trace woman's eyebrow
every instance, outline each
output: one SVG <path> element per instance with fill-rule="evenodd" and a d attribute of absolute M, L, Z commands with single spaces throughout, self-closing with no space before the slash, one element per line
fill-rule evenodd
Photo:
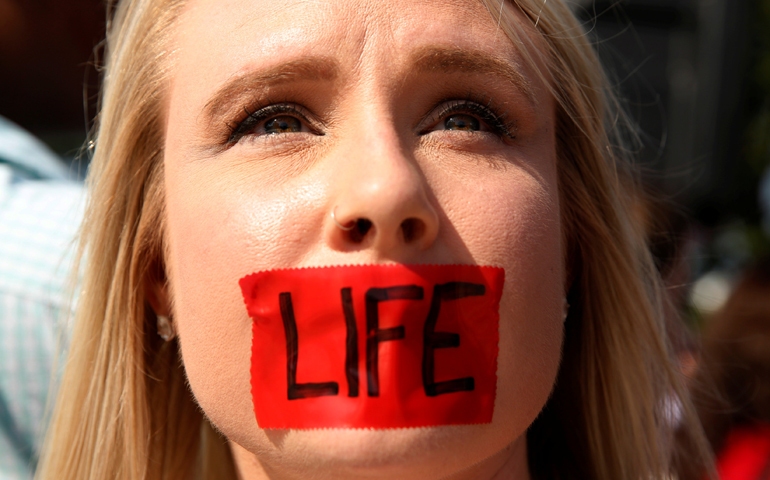
<path fill-rule="evenodd" d="M 482 51 L 473 51 L 435 46 L 427 46 L 416 51 L 412 54 L 410 60 L 416 71 L 427 72 L 455 73 L 457 72 L 478 75 L 492 75 L 501 77 L 513 83 L 527 98 L 533 104 L 537 103 L 530 82 L 520 70 L 509 62 L 491 55 Z"/>
<path fill-rule="evenodd" d="M 336 62 L 326 57 L 307 57 L 283 63 L 263 70 L 252 70 L 236 76 L 230 80 L 207 101 L 204 107 L 205 116 L 213 123 L 227 112 L 236 101 L 244 97 L 251 99 L 254 91 L 262 90 L 278 84 L 285 84 L 289 82 L 294 82 L 318 80 L 329 81 L 333 80 L 337 77 L 339 69 Z"/>
<path fill-rule="evenodd" d="M 266 89 L 279 84 L 294 82 L 318 80 L 329 81 L 333 80 L 339 75 L 339 66 L 335 61 L 327 57 L 304 57 L 267 68 L 263 70 L 252 70 L 236 76 L 230 80 L 213 94 L 204 107 L 205 118 L 214 124 L 232 108 L 233 104 L 245 103 L 253 99 L 253 92 Z M 532 104 L 536 103 L 530 82 L 518 68 L 508 62 L 480 51 L 473 51 L 435 46 L 427 46 L 412 53 L 410 60 L 416 71 L 427 72 L 455 73 L 459 72 L 477 75 L 492 75 L 504 78 L 516 86 Z"/>

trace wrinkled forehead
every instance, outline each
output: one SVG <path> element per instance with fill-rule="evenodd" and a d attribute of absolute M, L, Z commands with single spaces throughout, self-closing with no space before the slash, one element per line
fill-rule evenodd
<path fill-rule="evenodd" d="M 451 1 L 417 0 L 294 0 L 279 2 L 268 0 L 190 0 L 178 21 L 174 35 L 176 42 L 176 76 L 194 78 L 198 86 L 219 84 L 244 71 L 269 67 L 287 60 L 308 57 L 331 58 L 344 69 L 380 68 L 391 71 L 394 76 L 403 72 L 415 58 L 414 52 L 429 45 L 483 53 L 500 61 L 532 68 L 521 54 L 521 45 L 514 45 L 497 22 L 499 12 L 491 12 L 483 0 L 457 0 Z M 504 6 L 513 13 L 524 36 L 533 37 L 535 32 L 515 7 L 509 3 Z"/>
<path fill-rule="evenodd" d="M 400 50 L 407 49 L 422 38 L 440 34 L 445 35 L 447 30 L 455 33 L 453 40 L 460 43 L 481 42 L 504 42 L 503 35 L 496 35 L 497 27 L 490 12 L 481 0 L 458 0 L 452 1 L 418 0 L 294 0 L 279 2 L 268 0 L 189 0 L 182 16 L 178 37 L 182 44 L 213 40 L 245 54 L 252 51 L 268 54 L 280 54 L 289 49 L 303 53 L 320 50 L 341 54 L 350 50 L 364 53 L 367 48 L 388 46 Z"/>

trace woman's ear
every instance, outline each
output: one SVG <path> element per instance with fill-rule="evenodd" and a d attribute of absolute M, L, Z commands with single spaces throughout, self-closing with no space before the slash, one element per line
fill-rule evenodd
<path fill-rule="evenodd" d="M 144 285 L 144 293 L 147 300 L 157 316 L 172 317 L 171 301 L 168 282 L 166 277 L 165 270 L 162 265 L 155 265 L 155 267 L 150 269 L 145 278 Z"/>
<path fill-rule="evenodd" d="M 152 308 L 156 315 L 160 315 L 168 317 L 171 316 L 170 304 L 168 294 L 168 285 L 164 282 L 162 283 L 149 281 L 145 283 L 145 295 Z"/>

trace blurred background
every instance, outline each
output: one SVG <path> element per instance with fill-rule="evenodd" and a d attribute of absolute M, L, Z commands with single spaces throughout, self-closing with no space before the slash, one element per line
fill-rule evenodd
<path fill-rule="evenodd" d="M 638 199 L 636 211 L 646 226 L 648 239 L 672 300 L 665 319 L 683 374 L 691 378 L 696 406 L 713 448 L 718 452 L 722 479 L 750 478 L 726 474 L 731 463 L 745 470 L 745 459 L 729 452 L 754 451 L 761 441 L 770 450 L 770 261 L 760 261 L 770 255 L 770 0 L 565 0 L 573 4 L 595 44 L 641 136 L 636 158 L 647 194 Z M 88 158 L 82 149 L 96 113 L 101 43 L 105 29 L 105 0 L 0 0 L 0 478 L 25 479 L 34 468 L 45 429 L 43 418 L 60 322 L 72 308 L 64 294 L 69 262 L 65 256 L 82 214 L 83 184 Z M 722 403 L 714 403 L 712 394 L 699 394 L 698 384 L 715 384 Z M 682 311 L 689 329 L 679 320 Z M 770 473 L 770 452 L 765 466 Z"/>
<path fill-rule="evenodd" d="M 625 97 L 627 110 L 639 126 L 643 141 L 637 160 L 653 204 L 645 206 L 650 239 L 664 274 L 670 274 L 670 287 L 679 289 L 691 325 L 699 330 L 705 318 L 724 305 L 742 269 L 770 253 L 770 0 L 584 0 L 576 2 L 578 11 L 597 44 L 597 48 L 621 94 Z"/>
<path fill-rule="evenodd" d="M 703 311 L 710 312 L 722 305 L 738 272 L 751 261 L 770 253 L 770 134 L 770 0 L 571 0 L 595 41 L 615 83 L 626 99 L 628 110 L 641 129 L 643 144 L 637 159 L 653 198 L 661 204 L 642 206 L 643 215 L 649 217 L 651 239 L 658 244 L 664 265 L 685 256 L 685 264 L 677 266 L 680 280 L 688 284 L 683 296 L 696 327 Z M 98 47 L 104 33 L 105 0 L 0 0 L 0 115 L 28 130 L 62 157 L 76 176 L 85 176 L 86 161 L 76 161 L 96 110 Z"/>
<path fill-rule="evenodd" d="M 94 66 L 95 62 L 94 51 L 104 36 L 106 14 L 104 0 L 0 0 L 0 114 L 34 134 L 70 162 L 85 139 L 87 126 L 95 113 L 96 96 L 98 91 L 98 73 Z"/>

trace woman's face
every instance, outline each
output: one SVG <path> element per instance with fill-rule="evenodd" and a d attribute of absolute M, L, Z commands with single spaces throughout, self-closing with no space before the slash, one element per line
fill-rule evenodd
<path fill-rule="evenodd" d="M 544 405 L 552 388 L 560 360 L 564 272 L 560 228 L 552 98 L 480 1 L 380 0 L 191 0 L 175 27 L 176 61 L 171 77 L 165 152 L 169 297 L 190 387 L 211 422 L 228 437 L 244 479 L 263 474 L 302 478 L 310 472 L 322 478 L 438 478 L 452 474 L 476 479 L 500 470 L 526 469 L 525 431 Z M 314 266 L 387 263 L 420 264 L 473 264 L 503 267 L 507 275 L 500 306 L 498 377 L 493 420 L 489 424 L 397 429 L 260 430 L 254 415 L 250 379 L 252 327 L 238 283 L 243 276 L 260 270 Z M 338 228 L 330 214 L 343 226 L 364 218 L 351 232 Z"/>

